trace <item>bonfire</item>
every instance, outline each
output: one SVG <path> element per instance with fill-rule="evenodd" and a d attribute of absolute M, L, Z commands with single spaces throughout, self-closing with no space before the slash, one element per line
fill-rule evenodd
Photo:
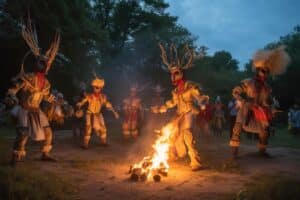
<path fill-rule="evenodd" d="M 168 174 L 169 166 L 168 162 L 169 156 L 170 142 L 174 128 L 171 124 L 167 124 L 169 125 L 164 126 L 159 132 L 158 138 L 156 140 L 152 147 L 153 147 L 153 153 L 149 156 L 144 157 L 139 163 L 137 163 L 130 167 L 131 180 L 136 181 L 145 181 L 152 177 L 153 177 L 153 180 L 157 182 L 160 181 L 162 176 L 167 176 Z"/>

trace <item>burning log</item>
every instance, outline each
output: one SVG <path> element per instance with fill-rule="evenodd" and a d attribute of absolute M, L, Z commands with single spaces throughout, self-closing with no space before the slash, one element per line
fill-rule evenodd
<path fill-rule="evenodd" d="M 153 170 L 152 175 L 153 173 L 153 180 L 156 182 L 160 182 L 161 180 L 160 169 L 155 169 L 157 170 Z"/>
<path fill-rule="evenodd" d="M 174 127 L 172 125 L 168 125 L 163 127 L 161 133 L 158 137 L 154 145 L 153 144 L 154 153 L 150 156 L 144 157 L 142 161 L 136 164 L 131 167 L 129 172 L 131 175 L 130 179 L 135 182 L 140 181 L 147 181 L 149 177 L 153 176 L 152 177 L 155 182 L 160 182 L 162 177 L 163 176 L 167 176 L 169 167 L 168 162 L 168 156 L 171 136 L 174 131 Z"/>
<path fill-rule="evenodd" d="M 131 175 L 130 179 L 135 182 L 138 182 L 139 178 L 140 177 L 136 174 L 131 174 Z"/>
<path fill-rule="evenodd" d="M 135 182 L 139 181 L 139 179 L 142 174 L 142 169 L 140 168 L 133 168 L 131 171 L 131 175 L 130 179 Z"/>
<path fill-rule="evenodd" d="M 144 182 L 145 181 L 147 181 L 148 177 L 148 173 L 144 173 L 140 176 L 140 180 Z"/>
<path fill-rule="evenodd" d="M 150 158 L 149 157 L 145 157 L 140 163 L 130 167 L 129 173 L 131 174 L 130 179 L 135 182 L 141 181 L 143 182 L 148 180 L 149 176 L 152 176 L 154 181 L 156 182 L 160 182 L 162 176 L 167 176 L 168 174 L 168 169 L 164 164 L 163 162 L 160 163 L 158 168 L 151 168 L 153 167 L 153 163 L 152 163 Z"/>
<path fill-rule="evenodd" d="M 147 167 L 144 167 L 148 165 L 145 164 L 144 166 L 140 168 L 141 167 L 131 167 L 131 170 L 130 168 L 129 172 L 131 175 L 130 179 L 135 182 L 140 181 L 147 181 L 150 171 Z"/>
<path fill-rule="evenodd" d="M 153 177 L 153 180 L 156 182 L 160 182 L 161 180 L 161 176 L 159 174 L 155 174 Z"/>

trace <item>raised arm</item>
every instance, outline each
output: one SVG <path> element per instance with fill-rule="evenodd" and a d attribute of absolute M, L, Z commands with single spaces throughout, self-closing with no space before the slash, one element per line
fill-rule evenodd
<path fill-rule="evenodd" d="M 248 80 L 243 80 L 241 83 L 232 90 L 232 94 L 234 98 L 241 101 L 242 100 L 243 100 L 242 94 L 245 93 L 246 89 L 247 91 L 247 84 Z"/>

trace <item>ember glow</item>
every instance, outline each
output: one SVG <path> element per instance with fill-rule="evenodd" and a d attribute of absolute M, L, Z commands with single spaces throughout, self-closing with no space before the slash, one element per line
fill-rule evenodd
<path fill-rule="evenodd" d="M 170 124 L 168 124 L 161 129 L 160 133 L 153 146 L 152 146 L 154 151 L 152 155 L 150 156 L 144 157 L 140 162 L 133 165 L 130 170 L 131 175 L 131 179 L 134 181 L 140 181 L 138 180 L 145 181 L 152 176 L 155 181 L 160 181 L 161 177 L 161 175 L 166 176 L 168 172 L 169 168 L 168 160 L 169 158 L 170 140 L 174 131 L 174 127 Z"/>

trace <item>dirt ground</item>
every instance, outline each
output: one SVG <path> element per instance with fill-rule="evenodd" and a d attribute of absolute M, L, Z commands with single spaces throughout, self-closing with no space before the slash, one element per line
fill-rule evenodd
<path fill-rule="evenodd" d="M 273 147 L 268 149 L 272 158 L 263 158 L 258 156 L 256 146 L 254 145 L 242 145 L 240 152 L 240 157 L 237 162 L 230 161 L 230 150 L 225 139 L 213 138 L 208 143 L 201 139 L 198 141 L 199 147 L 199 151 L 202 157 L 203 163 L 206 169 L 198 172 L 192 172 L 189 167 L 187 158 L 182 160 L 170 163 L 170 169 L 168 177 L 163 177 L 160 183 L 150 180 L 146 182 L 130 182 L 128 172 L 130 166 L 144 157 L 151 149 L 151 145 L 156 137 L 152 134 L 145 134 L 135 141 L 127 142 L 123 142 L 120 135 L 110 139 L 110 145 L 107 147 L 103 147 L 98 144 L 97 137 L 94 136 L 89 149 L 83 150 L 79 148 L 79 138 L 74 139 L 70 131 L 56 131 L 53 153 L 59 160 L 59 162 L 49 164 L 43 163 L 37 160 L 40 155 L 38 145 L 29 144 L 27 160 L 38 163 L 41 170 L 54 172 L 59 175 L 69 177 L 79 190 L 78 195 L 75 199 L 91 200 L 95 199 L 137 199 L 141 200 L 146 199 L 207 199 L 221 199 L 225 194 L 236 193 L 243 189 L 244 185 L 252 180 L 261 174 L 268 174 L 273 175 L 280 174 L 284 174 L 288 176 L 297 177 L 300 166 L 300 150 L 298 149 Z"/>

